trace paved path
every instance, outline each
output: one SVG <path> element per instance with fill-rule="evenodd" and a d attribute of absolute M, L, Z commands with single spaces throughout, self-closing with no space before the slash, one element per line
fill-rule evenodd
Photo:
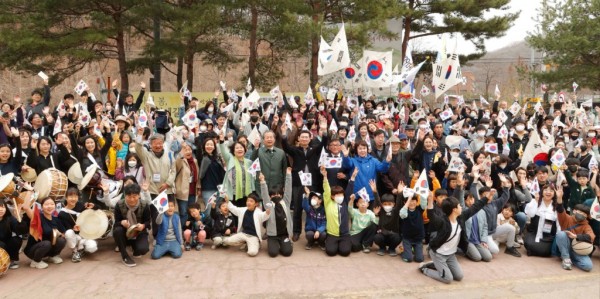
<path fill-rule="evenodd" d="M 319 249 L 305 250 L 303 239 L 296 243 L 292 257 L 269 258 L 264 245 L 258 257 L 250 258 L 236 248 L 184 252 L 184 257 L 178 260 L 167 257 L 156 261 L 150 260 L 149 255 L 137 260 L 138 267 L 128 268 L 121 263 L 119 254 L 114 252 L 114 244 L 112 240 L 101 241 L 99 253 L 85 256 L 82 262 L 77 264 L 71 262 L 67 250 L 63 251 L 64 263 L 41 270 L 29 268 L 29 260 L 22 255 L 21 269 L 11 270 L 0 278 L 0 298 L 54 298 L 59 296 L 63 298 L 222 298 L 268 298 L 272 297 L 287 298 L 325 297 L 330 298 L 541 298 L 549 299 L 568 298 L 600 298 L 600 253 L 595 252 L 593 258 L 595 268 L 590 274 L 577 269 L 570 271 L 563 270 L 558 258 L 513 257 L 500 252 L 491 263 L 475 263 L 459 257 L 465 276 L 464 280 L 447 285 L 432 280 L 420 274 L 415 263 L 408 264 L 401 261 L 399 257 L 377 256 L 375 252 L 368 254 L 354 253 L 348 258 L 328 257 Z"/>

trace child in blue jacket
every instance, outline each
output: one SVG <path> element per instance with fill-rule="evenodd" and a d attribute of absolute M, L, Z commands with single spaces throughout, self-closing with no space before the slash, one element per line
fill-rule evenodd
<path fill-rule="evenodd" d="M 322 204 L 322 195 L 316 192 L 310 192 L 308 188 L 305 187 L 305 193 L 302 204 L 303 208 L 306 213 L 305 234 L 307 241 L 305 249 L 310 250 L 316 241 L 322 250 L 325 250 L 326 230 L 326 223 L 325 210 Z"/>
<path fill-rule="evenodd" d="M 152 259 L 158 259 L 168 253 L 170 253 L 173 258 L 179 258 L 182 256 L 183 246 L 183 242 L 181 230 L 181 224 L 179 215 L 174 213 L 175 209 L 175 204 L 173 200 L 169 200 L 168 205 L 168 210 L 163 214 L 158 215 L 156 222 L 158 226 L 158 232 L 156 236 L 156 244 L 151 254 Z"/>

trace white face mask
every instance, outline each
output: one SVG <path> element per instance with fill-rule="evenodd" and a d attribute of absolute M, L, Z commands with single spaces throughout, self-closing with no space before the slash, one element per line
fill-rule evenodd
<path fill-rule="evenodd" d="M 214 110 L 214 108 L 213 107 L 209 107 L 208 109 L 209 110 L 207 111 L 212 113 Z"/>
<path fill-rule="evenodd" d="M 596 132 L 590 132 L 586 135 L 589 137 L 595 137 L 596 136 Z"/>
<path fill-rule="evenodd" d="M 199 128 L 200 132 L 205 132 L 207 129 L 207 127 L 205 126 L 200 126 Z"/>
<path fill-rule="evenodd" d="M 477 134 L 479 137 L 485 137 L 485 133 L 487 132 L 484 131 L 478 131 Z"/>
<path fill-rule="evenodd" d="M 489 125 L 485 124 L 483 126 L 486 130 L 489 129 Z"/>
<path fill-rule="evenodd" d="M 349 114 L 342 114 L 342 117 L 348 118 L 349 116 Z"/>
<path fill-rule="evenodd" d="M 392 211 L 393 207 L 394 206 L 383 206 L 383 208 L 386 213 L 390 213 Z"/>
<path fill-rule="evenodd" d="M 464 129 L 462 130 L 463 134 L 467 135 L 469 133 L 469 129 Z"/>
<path fill-rule="evenodd" d="M 342 127 L 346 127 L 348 124 L 345 122 L 341 122 L 338 124 Z"/>
<path fill-rule="evenodd" d="M 322 111 L 326 108 L 323 106 L 319 106 L 318 109 L 320 111 Z"/>
<path fill-rule="evenodd" d="M 311 198 L 311 206 L 316 207 L 318 204 L 318 200 L 313 198 L 312 200 Z"/>
<path fill-rule="evenodd" d="M 503 163 L 498 166 L 502 169 L 505 169 L 507 165 L 507 163 Z"/>
<path fill-rule="evenodd" d="M 521 124 L 520 124 L 516 126 L 515 127 L 516 131 L 521 132 L 525 129 L 525 126 Z"/>
<path fill-rule="evenodd" d="M 137 161 L 128 161 L 128 166 L 131 168 L 135 167 L 137 165 Z"/>
<path fill-rule="evenodd" d="M 459 157 L 460 153 L 458 152 L 450 152 L 451 157 L 454 158 Z"/>
<path fill-rule="evenodd" d="M 337 204 L 341 205 L 343 203 L 344 197 L 343 195 L 339 196 L 336 196 L 334 199 Z"/>
<path fill-rule="evenodd" d="M 418 126 L 420 127 L 419 128 L 421 129 L 425 129 L 429 126 L 426 124 L 422 124 Z"/>
<path fill-rule="evenodd" d="M 473 112 L 471 114 L 470 112 L 470 116 L 473 118 L 476 118 L 477 117 L 477 113 Z"/>

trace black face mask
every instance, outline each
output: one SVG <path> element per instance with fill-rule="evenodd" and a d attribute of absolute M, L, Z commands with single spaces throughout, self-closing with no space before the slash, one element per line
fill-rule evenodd
<path fill-rule="evenodd" d="M 570 165 L 572 166 L 568 166 L 568 170 L 572 173 L 573 173 L 577 172 L 578 168 L 576 165 Z"/>
<path fill-rule="evenodd" d="M 583 145 L 581 147 L 580 145 L 581 152 L 583 152 L 587 151 L 587 146 Z"/>
<path fill-rule="evenodd" d="M 280 196 L 275 196 L 270 199 L 275 203 L 279 203 L 281 201 L 282 197 Z"/>
<path fill-rule="evenodd" d="M 307 128 L 309 129 L 313 126 L 314 122 L 313 120 L 308 120 L 307 123 Z"/>
<path fill-rule="evenodd" d="M 570 137 L 572 141 L 574 141 L 578 139 L 579 137 L 580 136 L 575 136 L 571 135 Z"/>
<path fill-rule="evenodd" d="M 530 171 L 527 172 L 527 173 L 529 177 L 531 177 L 535 176 L 535 172 L 532 170 Z"/>
<path fill-rule="evenodd" d="M 258 122 L 259 118 L 258 116 L 251 116 L 250 118 L 251 122 L 255 123 Z"/>

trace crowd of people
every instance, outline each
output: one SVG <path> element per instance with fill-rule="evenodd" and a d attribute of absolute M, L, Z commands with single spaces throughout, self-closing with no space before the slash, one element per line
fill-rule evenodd
<path fill-rule="evenodd" d="M 19 267 L 21 247 L 32 267 L 42 269 L 62 262 L 61 252 L 69 250 L 73 263 L 98 250 L 97 240 L 86 239 L 77 218 L 87 210 L 104 210 L 114 224 L 102 238 L 112 238 L 125 266 L 136 266 L 134 259 L 149 253 L 153 260 L 169 255 L 176 259 L 190 251 L 206 250 L 204 245 L 236 255 L 226 247 L 239 247 L 250 256 L 258 256 L 265 240 L 269 257 L 290 256 L 301 246 L 306 250 L 322 249 L 328 256 L 348 256 L 354 252 L 396 256 L 405 263 L 417 262 L 422 274 L 445 283 L 464 278 L 456 254 L 475 262 L 491 262 L 500 251 L 519 259 L 522 255 L 559 258 L 562 268 L 592 270 L 591 254 L 581 250 L 598 244 L 599 223 L 590 209 L 598 193 L 597 135 L 600 131 L 600 108 L 555 99 L 531 108 L 502 100 L 466 103 L 461 97 L 450 97 L 432 107 L 405 94 L 383 99 L 358 91 L 350 95 L 339 92 L 330 98 L 288 98 L 284 92 L 276 92 L 272 100 L 249 101 L 250 89 L 241 97 L 223 87 L 203 105 L 198 98 L 183 95 L 177 123 L 168 112 L 144 103 L 145 86 L 142 82 L 137 100 L 126 91 L 113 90 L 116 100 L 103 102 L 86 90 L 79 95 L 65 94 L 57 105 L 50 107 L 51 91 L 46 82 L 43 89 L 32 91 L 30 100 L 1 104 L 0 174 L 12 177 L 16 191 L 4 189 L 0 203 L 0 246 L 10 254 L 11 270 Z M 38 196 L 43 187 L 38 178 L 50 168 L 69 176 L 61 196 Z M 165 193 L 167 205 L 155 203 Z M 71 174 L 80 172 L 86 179 Z"/>

